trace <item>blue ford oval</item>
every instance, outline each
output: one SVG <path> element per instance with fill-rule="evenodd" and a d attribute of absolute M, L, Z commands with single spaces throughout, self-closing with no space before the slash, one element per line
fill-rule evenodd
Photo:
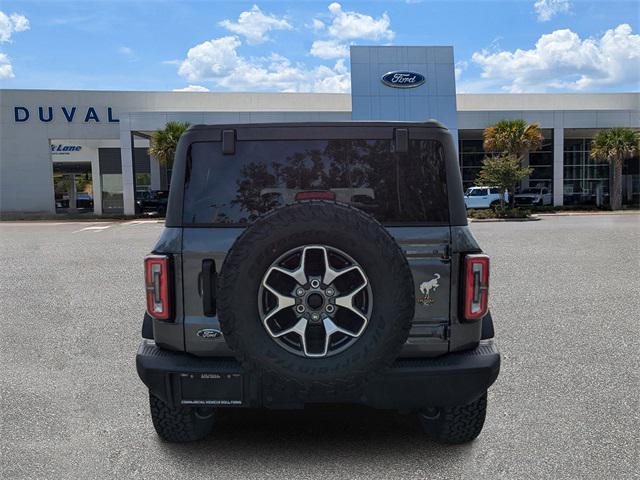
<path fill-rule="evenodd" d="M 381 77 L 381 80 L 385 85 L 396 88 L 414 88 L 422 85 L 425 81 L 425 77 L 419 73 L 407 71 L 393 71 L 387 73 Z"/>

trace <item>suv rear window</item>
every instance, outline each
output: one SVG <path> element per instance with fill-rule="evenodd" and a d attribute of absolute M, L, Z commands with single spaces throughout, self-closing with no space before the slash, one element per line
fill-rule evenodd
<path fill-rule="evenodd" d="M 220 142 L 201 142 L 192 144 L 186 174 L 183 208 L 183 225 L 246 224 L 274 208 L 308 198 L 327 198 L 350 204 L 371 214 L 378 220 L 388 224 L 449 223 L 444 151 L 440 142 L 433 140 L 411 140 L 408 153 L 393 153 L 391 140 L 339 140 L 279 140 L 237 141 L 235 155 L 223 155 Z"/>

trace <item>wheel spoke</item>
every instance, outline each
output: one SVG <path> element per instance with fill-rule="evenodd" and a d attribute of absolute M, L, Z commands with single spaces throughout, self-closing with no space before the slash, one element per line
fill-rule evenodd
<path fill-rule="evenodd" d="M 295 298 L 283 295 L 278 292 L 273 288 L 269 286 L 266 281 L 267 276 L 263 282 L 263 287 L 276 297 L 278 303 L 266 316 L 263 320 L 263 322 L 268 329 L 267 321 L 271 318 L 276 314 L 286 308 L 291 307 L 295 305 Z"/>
<path fill-rule="evenodd" d="M 323 355 L 325 355 L 328 350 L 331 337 L 334 333 L 341 333 L 354 338 L 358 337 L 362 332 L 367 323 L 365 322 L 363 326 L 357 334 L 344 329 L 335 324 L 332 319 L 328 318 L 324 318 L 323 322 L 326 334 L 325 343 L 325 347 Z"/>
<path fill-rule="evenodd" d="M 335 324 L 330 318 L 324 318 L 323 321 L 327 337 L 327 345 L 330 337 L 334 333 L 342 333 L 352 337 L 356 337 L 359 336 L 354 333 L 344 329 Z"/>
<path fill-rule="evenodd" d="M 359 336 L 368 321 L 367 316 L 355 306 L 353 305 L 353 301 L 354 297 L 364 289 L 368 284 L 365 277 L 364 283 L 360 286 L 355 289 L 350 293 L 346 295 L 338 297 L 335 300 L 336 305 L 344 308 L 350 311 L 356 315 L 364 321 L 363 326 L 359 332 L 356 336 Z"/>
<path fill-rule="evenodd" d="M 353 271 L 358 271 L 361 275 L 362 273 L 360 268 L 356 266 L 347 267 L 341 270 L 335 270 L 331 268 L 327 261 L 325 263 L 326 268 L 323 280 L 324 285 L 329 285 L 335 281 L 340 276 Z"/>
<path fill-rule="evenodd" d="M 353 266 L 347 267 L 341 270 L 336 270 L 332 268 L 329 262 L 329 258 L 328 254 L 327 249 L 323 247 L 322 249 L 325 269 L 325 273 L 323 278 L 323 282 L 325 285 L 329 285 L 335 281 L 338 277 L 344 274 L 354 271 L 358 271 L 364 279 L 364 275 L 361 269 L 357 266 Z"/>
<path fill-rule="evenodd" d="M 295 270 L 288 270 L 277 266 L 273 266 L 269 271 L 267 277 L 274 271 L 277 271 L 288 276 L 292 278 L 300 285 L 305 285 L 307 281 L 306 276 L 304 272 L 304 265 Z"/>
<path fill-rule="evenodd" d="M 296 333 L 302 338 L 303 346 L 306 342 L 304 337 L 308 321 L 306 318 L 301 318 L 294 326 L 279 333 L 272 335 L 276 338 L 286 335 L 290 333 Z"/>

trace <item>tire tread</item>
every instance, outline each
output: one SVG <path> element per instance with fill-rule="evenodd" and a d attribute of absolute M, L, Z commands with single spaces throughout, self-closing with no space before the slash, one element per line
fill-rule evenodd
<path fill-rule="evenodd" d="M 149 397 L 152 421 L 157 434 L 164 440 L 168 442 L 188 442 L 202 439 L 210 433 L 213 422 L 213 417 L 206 419 L 197 418 L 195 414 L 195 408 L 191 407 L 182 407 L 172 408 L 163 401 L 150 393 Z"/>

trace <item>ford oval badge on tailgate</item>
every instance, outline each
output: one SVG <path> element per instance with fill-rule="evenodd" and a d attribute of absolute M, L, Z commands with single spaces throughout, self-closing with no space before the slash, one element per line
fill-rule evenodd
<path fill-rule="evenodd" d="M 214 339 L 220 337 L 222 334 L 219 330 L 211 328 L 206 328 L 208 329 L 202 329 L 197 332 L 197 335 L 205 339 Z"/>

